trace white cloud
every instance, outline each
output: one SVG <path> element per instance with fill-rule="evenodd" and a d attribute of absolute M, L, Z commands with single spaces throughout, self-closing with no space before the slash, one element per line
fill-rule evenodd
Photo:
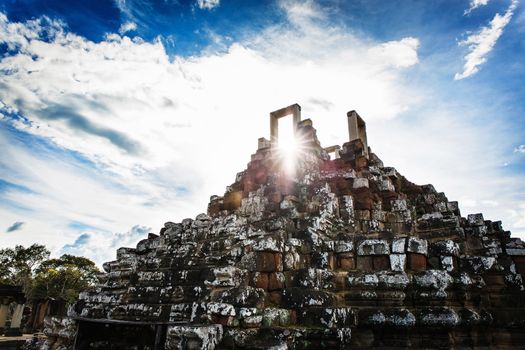
<path fill-rule="evenodd" d="M 493 49 L 498 39 L 503 33 L 505 27 L 510 21 L 517 6 L 518 2 L 517 0 L 512 0 L 511 4 L 507 9 L 503 16 L 497 13 L 487 26 L 483 27 L 479 32 L 470 35 L 464 40 L 459 43 L 459 45 L 468 46 L 468 54 L 464 57 L 465 62 L 462 73 L 455 73 L 454 80 L 460 80 L 471 76 L 479 71 L 479 67 L 487 61 L 487 56 Z"/>
<path fill-rule="evenodd" d="M 220 0 L 197 0 L 197 6 L 201 9 L 211 10 L 214 8 L 218 7 L 220 4 Z"/>
<path fill-rule="evenodd" d="M 129 21 L 126 22 L 122 24 L 121 25 L 119 29 L 119 33 L 122 35 L 126 33 L 131 31 L 135 31 L 137 28 L 137 24 L 133 22 Z"/>
<path fill-rule="evenodd" d="M 489 0 L 471 0 L 469 6 L 469 8 L 465 10 L 464 15 L 467 15 L 474 10 L 482 6 L 486 6 L 488 4 Z"/>
<path fill-rule="evenodd" d="M 515 153 L 525 153 L 525 145 L 521 145 L 517 147 L 514 150 Z"/>
<path fill-rule="evenodd" d="M 205 211 L 209 195 L 222 193 L 233 180 L 236 172 L 244 169 L 258 137 L 268 136 L 268 112 L 296 102 L 302 104 L 304 117 L 311 117 L 323 145 L 342 144 L 347 140 L 345 114 L 354 108 L 367 120 L 370 144 L 385 161 L 416 182 L 434 182 L 454 199 L 471 198 L 479 209 L 497 196 L 492 192 L 479 190 L 486 183 L 492 188 L 512 188 L 514 178 L 503 186 L 501 178 L 488 166 L 501 159 L 497 153 L 487 151 L 484 136 L 490 126 L 458 122 L 453 115 L 464 115 L 464 111 L 451 112 L 441 105 L 441 113 L 430 114 L 417 120 L 417 127 L 399 116 L 425 101 L 434 107 L 427 91 L 408 85 L 404 79 L 405 71 L 418 64 L 418 39 L 409 37 L 383 43 L 360 37 L 345 29 L 329 23 L 315 2 L 280 3 L 288 18 L 288 23 L 272 26 L 239 42 L 232 42 L 222 54 L 207 49 L 203 54 L 191 57 L 169 57 L 160 41 L 148 42 L 112 34 L 98 44 L 64 30 L 61 23 L 44 19 L 15 24 L 0 16 L 0 40 L 17 49 L 19 53 L 0 60 L 0 70 L 8 72 L 1 81 L 0 96 L 4 110 L 23 113 L 32 123 L 11 122 L 16 128 L 53 142 L 62 148 L 78 153 L 97 165 L 79 163 L 59 154 L 31 150 L 21 141 L 0 130 L 0 165 L 7 169 L 5 180 L 39 191 L 24 193 L 13 191 L 5 195 L 7 202 L 27 206 L 31 211 L 15 210 L 13 205 L 0 205 L 0 227 L 6 227 L 19 220 L 26 222 L 19 244 L 30 244 L 36 240 L 51 246 L 57 255 L 66 244 L 100 261 L 108 256 L 96 250 L 113 252 L 113 232 L 122 232 L 139 223 L 157 232 L 165 221 L 177 221 Z M 49 26 L 52 30 L 50 43 L 40 39 L 40 33 Z M 72 229 L 68 224 L 73 221 L 90 225 L 93 229 Z M 137 235 L 129 233 L 120 245 L 132 244 Z M 13 245 L 12 240 L 0 234 L 0 246 Z M 428 161 L 446 149 L 447 159 Z M 502 209 L 490 207 L 492 217 L 501 217 Z M 453 177 L 447 169 L 456 168 Z M 468 149 L 468 156 L 457 149 Z"/>
<path fill-rule="evenodd" d="M 65 245 L 61 251 L 63 253 L 89 257 L 100 264 L 102 262 L 114 260 L 116 257 L 116 250 L 121 247 L 134 247 L 139 241 L 147 238 L 147 235 L 151 228 L 138 225 L 134 225 L 131 229 L 124 233 L 114 233 L 101 231 L 87 230 L 77 237 L 73 243 Z M 104 246 L 104 250 L 99 248 Z"/>

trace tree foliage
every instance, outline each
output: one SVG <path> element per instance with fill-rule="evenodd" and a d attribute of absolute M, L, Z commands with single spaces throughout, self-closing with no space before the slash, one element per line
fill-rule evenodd
<path fill-rule="evenodd" d="M 34 281 L 34 294 L 36 298 L 48 297 L 65 299 L 69 302 L 73 302 L 77 297 L 79 292 L 92 286 L 96 280 L 96 275 L 99 271 L 94 262 L 84 257 L 81 257 L 65 254 L 57 259 L 50 259 L 43 262 L 36 270 Z"/>
<path fill-rule="evenodd" d="M 21 245 L 17 245 L 14 249 L 10 248 L 0 249 L 0 283 L 18 285 L 22 286 L 26 295 L 30 296 L 32 289 L 32 280 L 33 274 L 37 266 L 49 257 L 50 252 L 44 245 L 34 244 L 26 248 Z"/>
<path fill-rule="evenodd" d="M 0 284 L 21 285 L 28 299 L 38 299 L 47 297 L 64 299 L 72 303 L 77 297 L 79 292 L 93 285 L 96 281 L 96 276 L 99 271 L 94 262 L 87 258 L 65 254 L 58 258 L 49 259 L 50 252 L 44 245 L 34 244 L 27 248 L 18 245 L 14 248 L 0 249 Z"/>

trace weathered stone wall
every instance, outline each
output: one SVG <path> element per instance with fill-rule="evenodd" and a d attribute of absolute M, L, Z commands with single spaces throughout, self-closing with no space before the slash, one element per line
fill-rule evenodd
<path fill-rule="evenodd" d="M 162 331 L 162 349 L 333 349 L 375 347 L 382 348 L 525 348 L 525 296 L 521 274 L 525 272 L 525 248 L 520 240 L 510 238 L 510 233 L 502 229 L 501 223 L 484 220 L 480 213 L 461 217 L 457 202 L 451 202 L 431 185 L 418 186 L 408 181 L 393 168 L 386 166 L 358 140 L 343 144 L 339 159 L 331 160 L 320 146 L 312 125 L 299 126 L 302 143 L 294 175 L 283 172 L 278 150 L 262 146 L 222 197 L 212 196 L 207 213 L 178 223 L 167 222 L 158 236 L 151 234 L 134 248 L 119 248 L 116 260 L 104 264 L 105 271 L 96 290 L 82 293 L 70 316 L 79 323 L 100 320 L 155 323 Z"/>

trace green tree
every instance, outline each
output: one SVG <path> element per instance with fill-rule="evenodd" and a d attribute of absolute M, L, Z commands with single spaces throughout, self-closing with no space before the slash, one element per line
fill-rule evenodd
<path fill-rule="evenodd" d="M 20 245 L 15 246 L 15 248 L 10 248 L 0 249 L 0 283 L 18 285 L 22 286 L 26 296 L 31 297 L 32 287 L 32 276 L 38 265 L 48 258 L 50 253 L 44 245 L 34 244 L 26 248 Z"/>
<path fill-rule="evenodd" d="M 75 301 L 78 296 L 79 292 L 92 286 L 96 281 L 96 275 L 100 272 L 93 261 L 87 258 L 65 254 L 57 259 L 50 259 L 42 262 L 35 272 L 34 283 L 34 298 L 41 298 L 48 297 L 65 299 L 69 303 Z"/>

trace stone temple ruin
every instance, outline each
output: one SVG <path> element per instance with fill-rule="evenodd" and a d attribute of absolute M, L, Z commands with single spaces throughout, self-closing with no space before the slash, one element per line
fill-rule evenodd
<path fill-rule="evenodd" d="M 179 223 L 167 222 L 159 235 L 151 234 L 134 248 L 119 248 L 115 260 L 104 264 L 105 271 L 96 289 L 82 293 L 66 318 L 47 318 L 46 339 L 34 344 L 49 349 L 247 349 L 452 348 L 456 349 L 525 348 L 525 295 L 522 278 L 525 268 L 525 248 L 521 240 L 511 238 L 498 222 L 486 221 L 480 213 L 461 217 L 457 202 L 450 201 L 431 185 L 414 185 L 391 167 L 386 167 L 367 145 L 365 121 L 354 111 L 348 113 L 349 141 L 341 146 L 321 147 L 311 120 L 301 120 L 301 108 L 296 104 L 270 114 L 271 140 L 262 138 L 246 169 L 238 174 L 223 196 L 212 196 L 206 213 Z M 293 116 L 296 137 L 300 144 L 293 173 L 284 172 L 278 146 L 278 118 Z"/>

